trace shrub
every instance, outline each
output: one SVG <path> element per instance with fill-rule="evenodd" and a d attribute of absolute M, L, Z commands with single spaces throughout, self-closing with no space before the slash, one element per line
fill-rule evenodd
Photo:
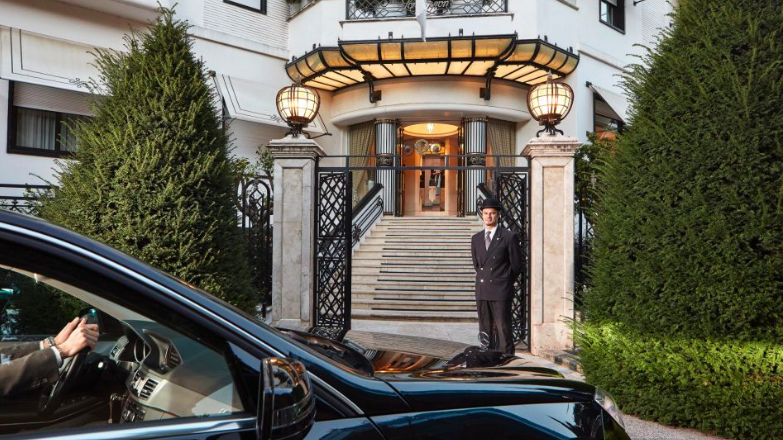
<path fill-rule="evenodd" d="M 228 140 L 218 111 L 213 105 L 215 96 L 207 84 L 204 63 L 193 55 L 186 23 L 174 20 L 172 10 L 161 9 L 157 22 L 145 33 L 133 33 L 126 37 L 126 52 L 97 51 L 96 62 L 102 77 L 91 86 L 106 93 L 105 97 L 93 103 L 94 118 L 75 126 L 79 147 L 73 161 L 65 162 L 57 176 L 59 183 L 49 195 L 43 197 L 39 211 L 42 217 L 101 241 L 180 278 L 248 311 L 253 310 L 257 299 L 250 286 L 244 243 L 240 242 L 236 206 L 236 173 L 228 155 Z"/>
<path fill-rule="evenodd" d="M 783 398 L 783 376 L 780 371 L 783 360 L 783 346 L 772 346 L 765 342 L 670 337 L 644 334 L 615 324 L 582 326 L 577 334 L 577 342 L 581 348 L 581 361 L 587 381 L 609 391 L 617 400 L 624 411 L 668 424 L 695 428 L 704 431 L 712 431 L 730 438 L 764 440 L 780 439 L 783 432 L 783 417 L 779 403 Z"/>
<path fill-rule="evenodd" d="M 781 357 L 783 334 L 783 81 L 783 2 L 683 0 L 674 17 L 674 27 L 665 31 L 659 46 L 647 53 L 626 78 L 625 85 L 632 99 L 631 122 L 601 169 L 589 290 L 584 297 L 586 324 L 580 344 L 587 378 L 617 394 L 619 403 L 630 412 L 671 423 L 718 431 L 722 434 L 747 439 L 780 438 L 783 409 L 778 405 L 783 387 Z"/>

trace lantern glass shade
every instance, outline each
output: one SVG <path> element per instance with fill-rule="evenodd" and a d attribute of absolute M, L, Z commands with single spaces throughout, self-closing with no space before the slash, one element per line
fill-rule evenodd
<path fill-rule="evenodd" d="M 557 83 L 550 80 L 546 82 L 538 85 L 532 88 L 528 94 L 528 107 L 533 118 L 538 121 L 543 125 L 548 124 L 556 124 L 566 117 L 572 106 L 574 94 L 572 89 L 567 84 Z"/>
<path fill-rule="evenodd" d="M 280 116 L 290 124 L 304 126 L 310 123 L 316 116 L 318 112 L 320 103 L 320 97 L 314 89 L 297 84 L 291 86 L 282 88 L 278 93 L 276 99 L 276 105 Z"/>

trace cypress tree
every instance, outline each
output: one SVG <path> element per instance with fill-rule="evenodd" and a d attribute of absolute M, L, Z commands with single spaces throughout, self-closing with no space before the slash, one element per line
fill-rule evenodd
<path fill-rule="evenodd" d="M 62 163 L 57 175 L 58 182 L 55 189 L 42 199 L 39 213 L 42 217 L 105 243 L 201 288 L 243 309 L 252 311 L 257 301 L 250 285 L 244 245 L 241 241 L 236 212 L 236 174 L 229 153 L 229 141 L 222 127 L 220 114 L 213 104 L 215 97 L 208 85 L 204 62 L 193 55 L 187 22 L 175 20 L 173 10 L 161 8 L 158 20 L 145 32 L 133 32 L 126 36 L 125 52 L 96 50 L 96 63 L 101 77 L 92 81 L 92 88 L 105 94 L 91 104 L 96 117 L 75 125 L 79 147 L 73 159 Z"/>
<path fill-rule="evenodd" d="M 591 289 L 584 296 L 586 322 L 577 334 L 587 379 L 611 391 L 629 412 L 673 424 L 699 428 L 742 439 L 774 439 L 783 432 L 783 410 L 776 403 L 783 398 L 783 146 L 783 3 L 777 1 L 711 0 L 683 0 L 675 14 L 673 28 L 665 31 L 659 45 L 648 52 L 625 79 L 625 87 L 632 100 L 631 123 L 618 141 L 615 155 L 607 155 L 602 166 L 595 220 L 595 244 L 590 272 Z"/>

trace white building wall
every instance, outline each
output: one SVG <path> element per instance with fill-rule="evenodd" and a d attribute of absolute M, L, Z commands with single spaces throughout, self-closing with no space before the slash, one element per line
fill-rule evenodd
<path fill-rule="evenodd" d="M 417 38 L 420 34 L 419 24 L 412 18 L 353 21 L 345 21 L 345 0 L 317 0 L 306 5 L 287 21 L 289 7 L 285 0 L 268 0 L 266 15 L 227 4 L 220 0 L 186 0 L 177 5 L 177 16 L 193 24 L 194 51 L 205 60 L 208 68 L 220 74 L 260 83 L 275 91 L 291 82 L 283 68 L 292 55 L 300 56 L 317 45 L 336 46 L 339 39 L 352 40 L 386 38 L 391 31 L 394 38 Z M 641 51 L 634 43 L 654 43 L 656 31 L 669 23 L 670 4 L 665 0 L 647 0 L 634 8 L 631 0 L 626 0 L 624 34 L 599 22 L 598 0 L 508 0 L 509 13 L 475 16 L 429 17 L 428 36 L 458 35 L 461 28 L 464 35 L 479 35 L 517 33 L 519 39 L 545 38 L 560 47 L 571 48 L 581 56 L 578 68 L 565 80 L 575 91 L 575 107 L 560 127 L 568 134 L 585 141 L 587 131 L 593 131 L 593 91 L 585 86 L 586 80 L 621 95 L 618 82 L 624 66 L 637 60 L 630 55 Z M 366 83 L 336 93 L 320 91 L 322 102 L 320 114 L 331 135 L 316 139 L 328 154 L 346 154 L 346 124 L 355 120 L 345 115 L 376 112 L 395 114 L 392 107 L 427 100 L 442 104 L 466 104 L 502 109 L 526 115 L 526 87 L 493 80 L 493 98 L 487 103 L 477 95 L 483 79 L 441 80 L 429 79 L 394 85 L 394 80 L 377 82 L 376 88 L 384 91 L 383 100 L 375 104 L 369 104 Z M 0 0 L 0 24 L 75 42 L 122 50 L 124 36 L 130 27 L 142 30 L 150 10 L 133 12 L 124 7 L 112 9 L 113 0 L 69 0 L 65 3 L 45 0 Z M 0 81 L 0 181 L 12 183 L 31 182 L 30 172 L 51 179 L 54 159 L 7 153 L 8 113 L 7 81 Z M 236 154 L 254 160 L 257 147 L 285 133 L 281 127 L 236 120 L 230 123 Z M 540 127 L 536 122 L 518 119 L 518 152 Z M 465 116 L 466 112 L 445 109 L 440 115 Z M 408 115 L 423 117 L 432 113 L 420 109 Z M 441 81 L 446 86 L 431 88 Z"/>
<path fill-rule="evenodd" d="M 176 7 L 179 19 L 188 19 L 193 26 L 194 52 L 205 60 L 207 68 L 218 73 L 261 83 L 275 91 L 291 82 L 283 71 L 287 53 L 287 5 L 284 0 L 270 0 L 268 4 L 268 16 L 226 4 L 219 0 L 187 0 Z M 91 0 L 72 0 L 72 4 L 41 0 L 0 0 L 0 25 L 59 39 L 115 50 L 123 50 L 123 38 L 130 28 L 142 30 L 147 25 L 133 17 L 144 17 L 144 11 L 134 14 L 127 13 L 127 9 L 116 9 L 119 16 L 108 12 L 109 2 L 102 3 Z M 35 175 L 47 180 L 54 180 L 55 158 L 8 153 L 8 81 L 0 80 L 0 183 L 42 183 Z M 255 161 L 257 146 L 266 144 L 270 139 L 282 137 L 286 130 L 281 127 L 236 120 L 229 123 L 235 155 Z M 325 144 L 331 146 L 336 140 L 325 137 Z M 269 102 L 270 108 L 274 112 L 274 102 Z"/>
<path fill-rule="evenodd" d="M 288 49 L 288 6 L 285 0 L 267 0 L 267 13 L 263 14 L 226 3 L 221 0 L 203 0 L 204 9 L 203 18 L 204 27 L 231 35 L 262 43 L 285 50 Z"/>

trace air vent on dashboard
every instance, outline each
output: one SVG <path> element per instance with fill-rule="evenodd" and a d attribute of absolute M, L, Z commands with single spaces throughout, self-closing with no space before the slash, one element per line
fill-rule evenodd
<path fill-rule="evenodd" d="M 181 358 L 179 354 L 173 345 L 170 345 L 166 351 L 165 358 L 165 364 L 169 369 L 173 369 L 181 364 Z"/>
<path fill-rule="evenodd" d="M 149 398 L 158 384 L 158 381 L 148 378 L 145 383 L 143 387 L 139 393 L 140 398 L 145 400 Z"/>

